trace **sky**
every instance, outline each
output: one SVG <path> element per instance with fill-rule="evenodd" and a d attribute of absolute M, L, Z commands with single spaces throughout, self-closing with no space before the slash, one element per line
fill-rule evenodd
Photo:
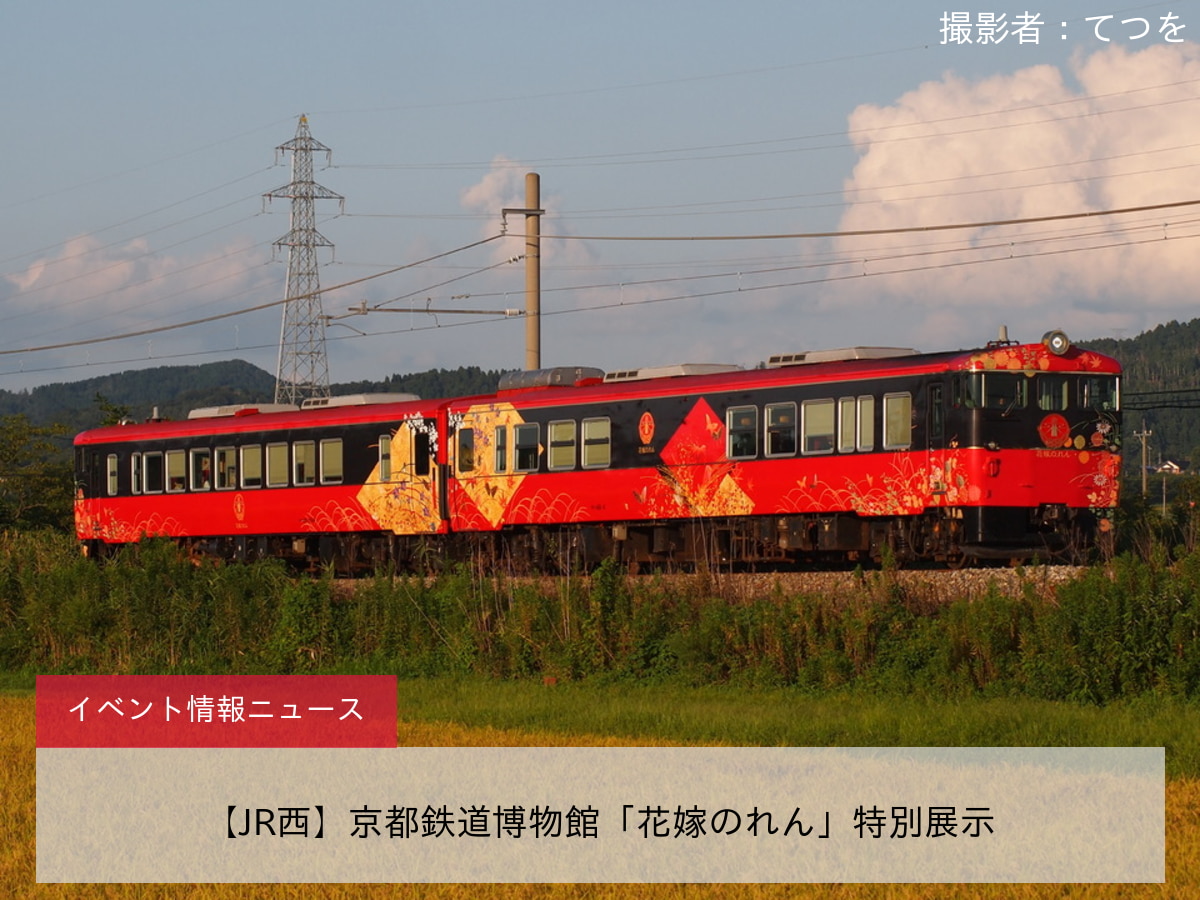
<path fill-rule="evenodd" d="M 0 389 L 16 390 L 150 366 L 244 359 L 275 374 L 287 280 L 290 200 L 264 197 L 292 181 L 292 155 L 275 149 L 295 136 L 301 115 L 329 153 L 314 156 L 314 181 L 345 199 L 317 201 L 317 230 L 332 246 L 318 249 L 330 377 L 334 383 L 468 365 L 509 371 L 526 365 L 523 309 L 525 301 L 524 218 L 526 173 L 538 172 L 541 188 L 542 364 L 620 369 L 701 361 L 752 366 L 773 354 L 860 345 L 940 350 L 983 346 L 1003 326 L 1020 341 L 1060 328 L 1074 339 L 1133 336 L 1164 322 L 1196 318 L 1200 221 L 1200 4 L 1063 0 L 1032 5 L 853 2 L 817 7 L 788 0 L 627 2 L 342 2 L 66 2 L 6 6 L 0 70 L 4 145 L 0 180 Z"/>

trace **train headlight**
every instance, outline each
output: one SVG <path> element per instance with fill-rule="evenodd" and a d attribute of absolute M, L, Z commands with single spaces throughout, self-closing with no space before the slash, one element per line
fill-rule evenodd
<path fill-rule="evenodd" d="M 1042 343 L 1053 353 L 1060 356 L 1065 354 L 1070 349 L 1071 344 L 1067 335 L 1062 330 L 1051 330 L 1044 334 L 1042 338 Z"/>

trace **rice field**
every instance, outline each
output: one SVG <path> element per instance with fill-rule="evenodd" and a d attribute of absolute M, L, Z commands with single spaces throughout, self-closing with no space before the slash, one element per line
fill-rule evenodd
<path fill-rule="evenodd" d="M 1180 777 L 1168 780 L 1166 796 L 1167 883 L 1163 885 L 949 885 L 704 885 L 542 884 L 520 885 L 216 885 L 38 885 L 35 873 L 35 740 L 33 696 L 0 696 L 0 833 L 5 837 L 0 852 L 0 896 L 40 898 L 221 898 L 372 898 L 379 897 L 482 898 L 598 898 L 743 898 L 749 900 L 772 898 L 950 898 L 968 895 L 995 898 L 1188 898 L 1200 896 L 1200 778 Z M 402 720 L 397 731 L 401 746 L 506 746 L 623 745 L 628 739 Z M 640 746 L 667 742 L 638 739 Z"/>

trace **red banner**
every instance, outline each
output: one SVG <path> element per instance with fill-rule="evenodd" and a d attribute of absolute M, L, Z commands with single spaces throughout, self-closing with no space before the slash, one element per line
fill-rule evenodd
<path fill-rule="evenodd" d="M 192 748 L 321 748 L 396 747 L 397 726 L 396 676 L 253 675 L 241 676 L 172 675 L 168 676 L 116 676 L 38 676 L 36 691 L 36 744 L 38 748 L 128 747 L 133 748 L 187 747 Z"/>

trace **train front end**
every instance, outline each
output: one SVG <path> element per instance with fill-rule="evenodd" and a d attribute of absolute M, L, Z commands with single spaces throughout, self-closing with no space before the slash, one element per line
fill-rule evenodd
<path fill-rule="evenodd" d="M 959 545 L 968 557 L 1083 559 L 1093 546 L 1111 545 L 1113 518 L 1118 505 L 1121 463 L 1120 364 L 1113 358 L 1072 345 L 1063 332 L 1051 331 L 1037 344 L 1015 344 L 999 340 L 968 356 L 950 380 L 944 437 L 947 464 L 963 465 L 969 497 L 962 497 Z"/>

